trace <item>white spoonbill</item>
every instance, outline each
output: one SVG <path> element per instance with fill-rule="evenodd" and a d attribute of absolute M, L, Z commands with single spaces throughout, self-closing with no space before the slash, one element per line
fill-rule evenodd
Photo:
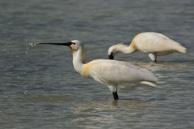
<path fill-rule="evenodd" d="M 40 44 L 61 45 L 68 46 L 71 50 L 73 57 L 73 65 L 76 72 L 77 72 L 82 75 L 80 76 L 87 77 L 91 77 L 95 80 L 100 83 L 108 86 L 111 91 L 113 95 L 114 100 L 118 100 L 119 98 L 117 92 L 118 89 L 121 85 L 130 83 L 134 82 L 138 82 L 144 84 L 146 84 L 152 86 L 156 86 L 155 84 L 157 81 L 157 79 L 152 72 L 151 72 L 146 69 L 138 67 L 126 62 L 113 60 L 105 59 L 99 59 L 91 61 L 87 63 L 84 63 L 84 49 L 83 47 L 78 40 L 72 40 L 72 41 L 65 43 L 37 43 Z"/>
<path fill-rule="evenodd" d="M 134 53 L 132 52 L 138 51 L 146 53 L 148 53 L 148 55 L 152 61 L 157 62 L 157 56 L 161 56 L 170 54 L 175 52 L 182 53 L 186 53 L 186 48 L 184 47 L 179 43 L 175 41 L 160 33 L 152 32 L 145 32 L 137 34 L 134 38 L 133 38 L 131 43 L 129 46 L 122 44 L 122 43 L 111 46 L 108 50 L 108 53 L 109 59 L 114 59 L 115 54 L 119 53 L 119 52 L 127 54 L 130 53 Z"/>

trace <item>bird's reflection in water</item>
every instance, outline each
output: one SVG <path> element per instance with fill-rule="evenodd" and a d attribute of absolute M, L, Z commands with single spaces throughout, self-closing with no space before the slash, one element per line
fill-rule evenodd
<path fill-rule="evenodd" d="M 117 100 L 113 100 L 112 102 L 112 106 L 118 106 L 118 101 Z"/>
<path fill-rule="evenodd" d="M 108 100 L 102 101 L 104 100 L 98 101 L 93 101 L 77 103 L 78 104 L 74 105 L 73 111 L 74 109 L 75 113 L 79 113 L 83 111 L 88 111 L 93 110 L 100 111 L 111 110 L 109 111 L 114 110 L 119 108 L 134 109 L 143 109 L 147 107 L 154 106 L 154 101 L 150 100 L 145 100 L 130 98 L 121 98 L 118 100 L 111 100 L 113 101 Z"/>
<path fill-rule="evenodd" d="M 170 61 L 166 62 L 161 61 L 158 63 L 149 62 L 139 61 L 130 61 L 131 64 L 132 62 L 132 64 L 140 66 L 148 69 L 152 71 L 172 71 L 177 70 L 175 71 L 180 70 L 181 70 L 187 67 L 189 67 L 185 64 L 181 62 L 183 61 L 179 62 L 175 61 L 174 63 L 174 61 Z"/>
<path fill-rule="evenodd" d="M 121 97 L 121 99 L 117 101 L 113 100 L 112 103 L 110 100 L 100 101 L 94 101 L 77 103 L 72 110 L 73 113 L 75 117 L 73 118 L 71 122 L 75 125 L 81 127 L 88 128 L 96 126 L 106 125 L 108 124 L 112 126 L 113 125 L 117 126 L 121 121 L 120 122 L 120 118 L 122 118 L 121 120 L 135 120 L 139 117 L 136 117 L 145 113 L 143 112 L 146 112 L 148 108 L 151 108 L 155 106 L 154 102 L 150 101 L 139 100 L 129 99 L 122 99 Z"/>

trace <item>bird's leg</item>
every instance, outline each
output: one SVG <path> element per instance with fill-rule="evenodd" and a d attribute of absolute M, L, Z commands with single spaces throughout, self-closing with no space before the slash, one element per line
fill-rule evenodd
<path fill-rule="evenodd" d="M 114 100 L 118 100 L 119 98 L 117 92 L 118 91 L 113 91 L 115 92 L 112 92 Z"/>
<path fill-rule="evenodd" d="M 157 55 L 155 53 L 155 58 L 154 62 L 157 63 Z"/>
<path fill-rule="evenodd" d="M 109 86 L 111 85 L 108 86 L 110 90 L 112 93 L 114 100 L 118 100 L 119 98 L 117 92 L 117 87 L 115 86 Z"/>
<path fill-rule="evenodd" d="M 150 59 L 156 63 L 157 61 L 157 55 L 154 53 L 149 53 L 148 55 Z"/>

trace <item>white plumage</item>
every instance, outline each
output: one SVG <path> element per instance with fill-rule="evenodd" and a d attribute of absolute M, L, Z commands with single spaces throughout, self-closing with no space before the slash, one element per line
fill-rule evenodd
<path fill-rule="evenodd" d="M 66 43 L 39 43 L 42 44 L 61 45 L 69 46 L 72 52 L 73 56 L 73 65 L 75 70 L 83 76 L 86 77 L 91 77 L 102 84 L 107 85 L 110 89 L 113 94 L 114 99 L 116 100 L 118 99 L 117 90 L 122 85 L 134 82 L 138 82 L 144 84 L 152 86 L 154 86 L 157 81 L 157 79 L 152 72 L 151 72 L 146 69 L 132 65 L 132 64 L 126 62 L 113 60 L 104 59 L 100 59 L 94 60 L 84 64 L 83 62 L 84 60 L 84 55 L 83 57 L 84 50 L 82 46 L 78 40 L 73 40 L 73 41 Z"/>
<path fill-rule="evenodd" d="M 90 65 L 89 76 L 93 77 L 95 80 L 108 85 L 121 85 L 125 83 L 136 82 L 147 81 L 154 82 L 157 80 L 151 72 L 150 72 L 146 69 L 138 67 L 126 62 L 119 61 L 113 60 L 100 59 L 98 60 L 94 60 L 84 65 Z"/>
<path fill-rule="evenodd" d="M 113 59 L 115 54 L 119 52 L 129 54 L 127 53 L 132 53 L 136 51 L 145 52 L 143 53 L 148 53 L 151 60 L 156 62 L 157 58 L 157 56 L 161 56 L 170 54 L 175 52 L 182 53 L 186 53 L 186 48 L 184 47 L 179 43 L 175 41 L 160 33 L 152 32 L 145 32 L 137 34 L 134 38 L 133 38 L 131 43 L 129 46 L 122 44 L 117 44 L 110 47 L 108 51 L 109 58 Z"/>

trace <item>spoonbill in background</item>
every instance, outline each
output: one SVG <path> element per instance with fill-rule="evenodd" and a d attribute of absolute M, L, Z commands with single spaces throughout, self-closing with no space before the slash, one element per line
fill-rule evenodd
<path fill-rule="evenodd" d="M 79 73 L 81 76 L 86 77 L 91 77 L 98 82 L 107 86 L 108 86 L 113 95 L 114 100 L 118 100 L 119 98 L 117 92 L 118 88 L 124 84 L 132 83 L 133 82 L 137 82 L 155 87 L 156 85 L 157 79 L 152 72 L 151 72 L 146 69 L 135 66 L 127 62 L 113 60 L 105 59 L 99 59 L 91 61 L 87 63 L 84 63 L 84 49 L 82 44 L 77 40 L 72 40 L 72 41 L 65 43 L 37 43 L 40 44 L 59 45 L 68 46 L 71 50 L 73 57 L 73 64 L 75 71 Z"/>
<path fill-rule="evenodd" d="M 157 62 L 157 56 L 162 56 L 170 54 L 175 52 L 182 53 L 186 53 L 186 48 L 184 47 L 179 43 L 175 41 L 160 33 L 152 32 L 144 32 L 138 34 L 133 38 L 131 43 L 129 46 L 122 44 L 122 43 L 111 46 L 108 50 L 108 53 L 109 59 L 114 59 L 115 54 L 120 53 L 118 52 L 127 54 L 132 53 L 138 51 L 145 53 L 149 53 L 148 54 L 149 57 L 152 61 Z"/>

